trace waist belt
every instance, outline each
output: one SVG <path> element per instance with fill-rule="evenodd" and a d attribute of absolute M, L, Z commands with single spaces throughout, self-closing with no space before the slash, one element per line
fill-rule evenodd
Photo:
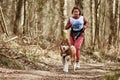
<path fill-rule="evenodd" d="M 77 40 L 80 35 L 84 32 L 84 29 L 79 30 L 81 31 L 75 31 L 71 30 L 71 35 L 73 39 L 73 40 Z"/>

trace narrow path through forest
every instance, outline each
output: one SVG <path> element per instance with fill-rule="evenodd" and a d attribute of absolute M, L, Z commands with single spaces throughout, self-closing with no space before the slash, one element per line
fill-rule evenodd
<path fill-rule="evenodd" d="M 103 78 L 105 74 L 105 73 L 109 73 L 110 71 L 107 69 L 115 69 L 115 65 L 114 64 L 109 66 L 109 64 L 100 64 L 102 63 L 94 64 L 89 64 L 81 63 L 81 67 L 74 72 L 73 71 L 71 65 L 69 71 L 70 72 L 66 73 L 62 71 L 62 67 L 61 63 L 60 65 L 53 65 L 53 67 L 45 71 L 44 69 L 44 71 L 40 70 L 17 70 L 2 68 L 0 68 L 0 80 L 103 80 Z M 118 70 L 120 70 L 119 68 Z"/>

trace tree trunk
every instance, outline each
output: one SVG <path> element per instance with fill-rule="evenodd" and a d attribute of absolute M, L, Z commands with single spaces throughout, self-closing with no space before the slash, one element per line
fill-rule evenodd
<path fill-rule="evenodd" d="M 61 32 L 62 38 L 64 36 L 63 32 L 64 28 L 64 19 L 65 21 L 64 14 L 64 1 L 62 0 L 60 0 L 60 8 L 61 14 L 60 12 L 61 16 Z"/>
<path fill-rule="evenodd" d="M 24 20 L 24 0 L 19 0 L 17 4 L 16 18 L 15 20 L 14 29 L 14 33 L 17 34 L 23 34 L 23 30 Z"/>

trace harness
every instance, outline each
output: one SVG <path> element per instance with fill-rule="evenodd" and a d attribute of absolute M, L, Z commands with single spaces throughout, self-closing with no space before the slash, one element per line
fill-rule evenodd
<path fill-rule="evenodd" d="M 66 54 L 62 56 L 64 57 L 62 58 L 66 58 L 65 57 L 70 55 Z"/>
<path fill-rule="evenodd" d="M 67 56 L 69 56 L 68 52 L 69 54 L 68 50 L 69 52 L 69 49 L 67 50 L 62 54 L 64 54 L 63 57 L 64 58 Z"/>
<path fill-rule="evenodd" d="M 71 30 L 71 35 L 74 41 L 78 39 L 79 36 L 83 33 L 84 33 L 84 29 L 83 28 L 79 31 L 75 31 Z"/>

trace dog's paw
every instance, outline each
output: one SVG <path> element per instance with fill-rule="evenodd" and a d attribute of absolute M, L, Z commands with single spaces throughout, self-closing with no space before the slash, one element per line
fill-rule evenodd
<path fill-rule="evenodd" d="M 76 68 L 76 62 L 73 66 L 74 70 L 75 73 L 75 71 L 77 67 Z"/>
<path fill-rule="evenodd" d="M 68 72 L 68 67 L 64 67 L 63 71 L 66 72 Z"/>
<path fill-rule="evenodd" d="M 69 71 L 64 69 L 64 70 L 62 71 L 67 72 Z"/>

